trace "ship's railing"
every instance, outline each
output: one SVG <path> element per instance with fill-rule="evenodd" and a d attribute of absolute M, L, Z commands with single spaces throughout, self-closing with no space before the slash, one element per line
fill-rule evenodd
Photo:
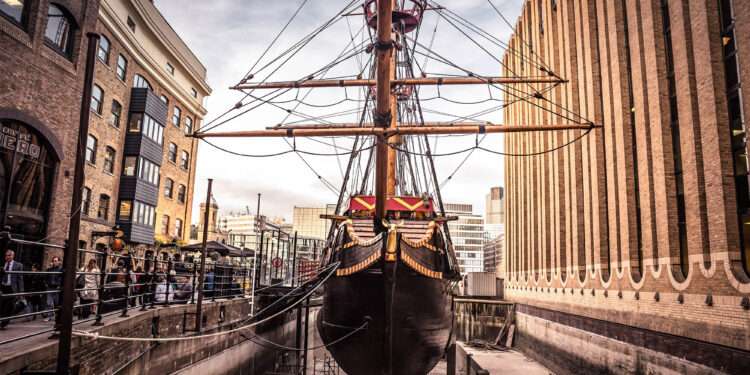
<path fill-rule="evenodd" d="M 74 325 L 90 322 L 100 325 L 109 317 L 127 317 L 130 311 L 142 311 L 175 304 L 191 304 L 197 301 L 200 264 L 199 260 L 182 261 L 177 253 L 166 257 L 141 257 L 125 252 L 120 253 L 106 250 L 78 249 L 74 310 Z M 36 264 L 25 264 L 20 260 L 32 258 L 23 252 L 44 249 L 62 254 L 65 249 L 63 245 L 9 238 L 4 238 L 2 242 L 7 243 L 2 249 L 13 248 L 14 266 L 6 271 L 5 259 L 0 270 L 0 312 L 0 346 L 35 336 L 54 333 L 59 322 L 63 279 L 62 256 L 49 257 L 49 263 L 44 266 Z M 252 280 L 251 276 L 252 268 L 246 265 L 207 263 L 203 289 L 205 298 L 212 300 L 244 297 L 251 293 Z"/>

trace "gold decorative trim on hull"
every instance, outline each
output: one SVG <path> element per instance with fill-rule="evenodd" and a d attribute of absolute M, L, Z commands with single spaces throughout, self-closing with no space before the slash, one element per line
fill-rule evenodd
<path fill-rule="evenodd" d="M 337 270 L 336 275 L 339 276 L 347 276 L 356 273 L 365 269 L 376 262 L 377 262 L 380 257 L 380 252 L 376 252 L 372 254 L 372 255 L 361 262 L 353 266 Z"/>
<path fill-rule="evenodd" d="M 410 257 L 407 252 L 401 251 L 401 258 L 403 262 L 415 271 L 425 276 L 436 279 L 442 279 L 442 272 L 433 271 L 423 266 Z"/>

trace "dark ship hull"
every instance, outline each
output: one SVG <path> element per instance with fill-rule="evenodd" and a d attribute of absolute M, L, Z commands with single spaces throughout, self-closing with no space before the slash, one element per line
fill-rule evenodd
<path fill-rule="evenodd" d="M 391 217 L 380 231 L 376 230 L 372 218 L 346 218 L 334 231 L 324 263 L 338 263 L 339 267 L 335 276 L 328 280 L 325 286 L 323 307 L 318 317 L 317 326 L 323 341 L 342 369 L 350 375 L 389 374 L 419 375 L 428 373 L 444 354 L 452 336 L 452 296 L 451 283 L 458 273 L 452 250 L 440 224 L 436 223 L 434 213 L 430 211 L 419 213 L 389 210 Z M 392 210 L 407 205 L 412 211 L 417 209 L 401 198 L 397 198 L 398 204 L 389 200 Z M 352 207 L 357 208 L 357 202 L 352 201 Z M 367 322 L 367 327 L 355 332 Z"/>
<path fill-rule="evenodd" d="M 389 307 L 385 289 L 385 281 L 380 264 L 353 276 L 333 278 L 327 283 L 323 306 L 317 322 L 319 331 L 324 342 L 332 342 L 352 331 L 350 327 L 359 327 L 365 319 L 370 318 L 367 328 L 328 348 L 346 374 L 427 374 L 437 363 L 443 354 L 450 339 L 452 322 L 451 317 L 451 296 L 447 281 L 428 278 L 413 271 L 402 264 L 396 264 L 392 311 L 393 340 L 390 346 L 385 316 Z M 387 371 L 389 349 L 392 363 L 392 372 Z"/>

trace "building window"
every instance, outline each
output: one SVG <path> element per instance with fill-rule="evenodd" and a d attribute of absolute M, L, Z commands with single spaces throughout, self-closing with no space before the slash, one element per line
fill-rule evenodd
<path fill-rule="evenodd" d="M 193 97 L 197 99 L 198 97 L 198 93 L 196 89 L 192 88 L 191 89 L 191 93 Z"/>
<path fill-rule="evenodd" d="M 164 185 L 164 196 L 168 198 L 173 198 L 173 189 L 174 181 L 170 178 L 165 178 Z"/>
<path fill-rule="evenodd" d="M 85 160 L 90 163 L 95 165 L 96 161 L 97 143 L 98 143 L 97 138 L 90 134 L 89 133 L 87 140 L 85 156 Z"/>
<path fill-rule="evenodd" d="M 166 70 L 172 75 L 174 75 L 175 71 L 175 69 L 168 61 L 166 64 Z"/>
<path fill-rule="evenodd" d="M 89 211 L 91 203 L 91 189 L 87 187 L 84 187 L 82 193 L 82 197 L 81 214 L 87 216 L 89 216 Z"/>
<path fill-rule="evenodd" d="M 127 68 L 128 62 L 126 58 L 122 55 L 121 54 L 117 56 L 119 57 L 118 58 L 116 70 L 117 77 L 122 81 L 126 81 Z"/>
<path fill-rule="evenodd" d="M 165 95 L 161 95 L 160 98 L 160 99 L 164 104 L 168 106 L 169 104 L 169 100 Z"/>
<path fill-rule="evenodd" d="M 92 89 L 91 105 L 91 109 L 98 114 L 102 115 L 102 107 L 104 92 L 101 87 L 95 84 Z"/>
<path fill-rule="evenodd" d="M 180 127 L 181 115 L 181 111 L 179 107 L 175 106 L 174 109 L 173 113 L 172 120 L 173 125 L 179 128 Z"/>
<path fill-rule="evenodd" d="M 188 152 L 183 150 L 181 153 L 180 166 L 183 169 L 187 170 L 189 167 L 189 156 Z"/>
<path fill-rule="evenodd" d="M 103 164 L 104 171 L 105 171 L 111 174 L 114 172 L 114 164 L 116 153 L 115 149 L 111 147 L 107 146 L 105 150 L 105 158 Z"/>
<path fill-rule="evenodd" d="M 55 4 L 50 4 L 48 8 L 48 16 L 45 34 L 45 39 L 48 45 L 69 58 L 72 57 L 74 25 L 71 17 L 59 6 Z"/>
<path fill-rule="evenodd" d="M 110 203 L 110 197 L 105 194 L 101 194 L 99 200 L 99 206 L 98 210 L 97 215 L 98 218 L 104 220 L 108 220 L 109 207 Z"/>
<path fill-rule="evenodd" d="M 151 227 L 154 227 L 155 223 L 155 207 L 135 200 L 133 210 L 134 215 L 132 219 L 133 222 Z"/>
<path fill-rule="evenodd" d="M 173 143 L 170 143 L 168 149 L 168 160 L 173 163 L 176 163 L 177 157 L 177 145 Z"/>
<path fill-rule="evenodd" d="M 149 82 L 149 81 L 139 74 L 135 74 L 134 76 L 133 85 L 134 88 L 146 88 L 152 91 L 153 91 L 152 87 Z"/>
<path fill-rule="evenodd" d="M 124 158 L 123 169 L 123 175 L 126 176 L 135 176 L 136 166 L 137 162 L 137 158 L 133 156 L 128 156 Z"/>
<path fill-rule="evenodd" d="M 182 238 L 183 232 L 183 227 L 182 220 L 178 218 L 179 219 L 175 219 L 174 237 L 178 238 Z"/>
<path fill-rule="evenodd" d="M 146 181 L 154 185 L 158 185 L 160 168 L 159 166 L 147 159 L 140 157 L 138 164 L 138 177 L 142 180 Z"/>
<path fill-rule="evenodd" d="M 119 207 L 118 220 L 123 221 L 130 221 L 132 213 L 132 201 L 128 200 L 121 200 L 120 203 Z"/>
<path fill-rule="evenodd" d="M 12 20 L 19 24 L 24 25 L 24 14 L 25 0 L 0 0 L 0 15 L 8 17 Z"/>
<path fill-rule="evenodd" d="M 103 34 L 100 38 L 97 54 L 98 58 L 107 66 L 109 62 L 110 46 L 110 42 Z"/>
<path fill-rule="evenodd" d="M 136 25 L 134 20 L 129 16 L 127 18 L 127 26 L 132 30 L 130 31 L 135 32 L 136 28 Z"/>
<path fill-rule="evenodd" d="M 186 117 L 185 120 L 185 134 L 192 134 L 193 122 L 192 118 L 188 117 Z"/>
<path fill-rule="evenodd" d="M 181 184 L 178 188 L 178 195 L 177 197 L 179 202 L 181 203 L 185 203 L 186 199 L 186 186 Z"/>
<path fill-rule="evenodd" d="M 119 128 L 120 126 L 121 117 L 122 111 L 122 106 L 118 101 L 114 100 L 113 99 L 111 106 L 111 112 L 110 125 L 115 126 L 113 127 Z"/>
<path fill-rule="evenodd" d="M 162 125 L 146 114 L 136 114 L 131 117 L 128 131 L 136 133 L 140 132 L 148 138 L 161 145 L 163 142 L 163 135 L 164 129 Z"/>
<path fill-rule="evenodd" d="M 164 235 L 169 235 L 169 223 L 170 219 L 168 215 L 164 215 L 162 216 L 161 225 L 162 229 L 161 233 Z"/>

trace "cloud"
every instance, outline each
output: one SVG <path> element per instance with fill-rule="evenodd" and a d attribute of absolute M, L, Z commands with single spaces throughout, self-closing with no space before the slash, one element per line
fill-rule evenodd
<path fill-rule="evenodd" d="M 215 91 L 207 101 L 208 122 L 241 100 L 242 95 L 227 88 L 240 80 L 299 6 L 300 1 L 226 0 L 187 3 L 180 0 L 159 0 L 155 3 L 170 23 L 207 67 L 209 83 Z M 255 212 L 257 193 L 263 193 L 262 211 L 268 215 L 291 217 L 292 207 L 318 205 L 335 202 L 336 196 L 320 182 L 318 175 L 338 187 L 342 180 L 338 163 L 346 164 L 346 158 L 324 157 L 304 157 L 315 171 L 311 171 L 299 157 L 293 154 L 275 158 L 256 159 L 229 155 L 202 143 L 199 149 L 194 205 L 198 205 L 205 195 L 206 178 L 214 178 L 215 197 L 224 211 L 241 211 L 247 206 Z M 338 18 L 333 27 L 319 36 L 273 75 L 273 80 L 298 79 L 326 64 L 345 48 L 363 25 L 361 16 Z M 500 64 L 475 45 L 452 25 L 433 11 L 425 19 L 420 38 L 421 43 L 428 45 L 436 24 L 439 31 L 433 45 L 434 51 L 454 61 L 458 65 L 485 75 L 498 75 Z M 444 200 L 473 203 L 477 213 L 483 213 L 484 197 L 492 186 L 502 185 L 503 163 L 500 157 L 476 151 L 443 189 Z M 486 87 L 425 89 L 419 93 L 424 97 L 439 98 L 424 102 L 427 120 L 443 120 L 449 117 L 435 113 L 442 112 L 459 116 L 471 114 L 496 105 L 496 101 L 472 106 L 447 103 L 442 97 L 466 101 L 486 99 L 489 95 Z M 344 0 L 330 1 L 307 1 L 304 8 L 259 66 L 264 65 L 333 15 L 349 1 Z M 464 0 L 440 3 L 488 31 L 495 38 L 506 41 L 512 31 L 497 15 L 486 0 Z M 258 129 L 283 121 L 291 104 L 281 104 L 282 109 L 264 106 L 222 126 L 221 130 Z M 290 149 L 283 139 L 215 141 L 217 145 L 239 152 L 254 154 L 271 153 Z M 308 98 L 309 105 L 358 98 L 357 90 L 318 90 Z M 446 151 L 470 147 L 476 140 L 472 137 L 440 138 L 436 149 Z M 444 179 L 454 171 L 464 157 L 442 157 L 436 160 L 439 179 Z M 357 109 L 358 103 L 350 101 L 331 109 L 302 106 L 298 110 L 316 116 L 340 110 Z M 492 1 L 514 23 L 520 10 L 522 1 Z M 329 76 L 355 74 L 361 68 L 353 58 L 330 71 Z M 297 140 L 298 149 L 330 153 L 332 148 L 307 140 Z M 432 73 L 463 73 L 455 68 L 432 60 L 425 69 Z M 499 60 L 502 56 L 502 48 L 473 34 L 483 46 Z M 499 110 L 481 118 L 498 123 L 502 120 Z M 351 114 L 329 120 L 355 122 L 359 115 Z M 500 137 L 491 137 L 488 148 L 500 150 Z M 352 141 L 343 139 L 336 143 L 342 147 L 350 145 Z M 496 90 L 490 94 L 496 100 L 502 97 Z M 292 94 L 278 99 L 300 99 Z M 419 64 L 427 61 L 424 56 L 417 56 Z M 274 70 L 271 65 L 264 73 Z M 364 28 L 360 36 L 368 34 Z"/>

